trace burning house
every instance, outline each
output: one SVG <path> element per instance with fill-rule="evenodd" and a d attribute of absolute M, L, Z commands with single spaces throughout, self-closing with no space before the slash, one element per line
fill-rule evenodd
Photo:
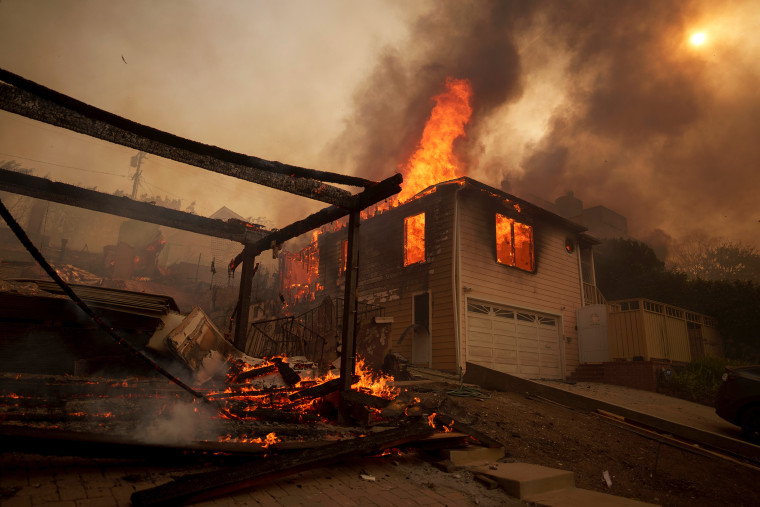
<path fill-rule="evenodd" d="M 454 153 L 454 140 L 465 135 L 464 128 L 470 117 L 471 87 L 466 80 L 448 79 L 445 91 L 438 95 L 415 152 L 402 167 L 405 184 L 399 196 L 362 212 L 357 297 L 363 303 L 384 306 L 386 318 L 394 319 L 387 352 L 400 353 L 414 364 L 455 372 L 472 362 L 513 374 L 562 379 L 578 365 L 579 357 L 576 311 L 585 304 L 599 302 L 595 284 L 591 247 L 596 241 L 584 233 L 586 228 L 519 198 L 466 177 L 459 177 L 461 165 Z M 346 267 L 347 243 L 340 223 L 314 236 L 311 244 L 297 254 L 290 254 L 281 260 L 281 289 L 289 305 L 316 299 L 322 294 L 335 298 L 341 294 Z"/>
<path fill-rule="evenodd" d="M 533 377 L 562 378 L 578 366 L 579 354 L 575 312 L 595 296 L 591 247 L 596 241 L 584 234 L 585 228 L 527 202 L 469 178 L 459 178 L 430 187 L 405 204 L 367 218 L 361 224 L 358 300 L 385 308 L 385 316 L 394 318 L 388 349 L 406 356 L 412 363 L 444 370 L 456 370 L 470 362 L 511 373 Z M 346 249 L 345 234 L 340 230 L 320 234 L 300 253 L 291 257 L 304 275 L 291 281 L 333 298 L 342 294 Z M 286 276 L 295 269 L 281 272 Z"/>

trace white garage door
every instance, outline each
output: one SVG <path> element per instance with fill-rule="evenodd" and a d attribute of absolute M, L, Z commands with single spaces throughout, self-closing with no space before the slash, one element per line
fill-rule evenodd
<path fill-rule="evenodd" d="M 559 325 L 558 317 L 506 307 L 485 302 L 468 300 L 466 349 L 468 361 L 496 370 L 528 378 L 562 378 Z"/>

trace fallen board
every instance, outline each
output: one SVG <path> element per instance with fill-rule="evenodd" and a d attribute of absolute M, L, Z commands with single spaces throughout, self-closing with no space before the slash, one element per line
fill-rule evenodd
<path fill-rule="evenodd" d="M 276 478 L 327 465 L 350 458 L 374 454 L 386 449 L 399 446 L 425 438 L 433 433 L 434 429 L 423 423 L 416 424 L 390 430 L 360 438 L 341 441 L 315 449 L 308 449 L 302 452 L 263 459 L 249 464 L 227 468 L 217 471 L 183 476 L 163 485 L 136 492 L 130 497 L 134 507 L 176 505 L 213 498 L 222 495 L 253 487 Z"/>

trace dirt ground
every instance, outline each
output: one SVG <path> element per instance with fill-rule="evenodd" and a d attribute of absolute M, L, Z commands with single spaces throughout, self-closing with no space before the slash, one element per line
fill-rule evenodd
<path fill-rule="evenodd" d="M 515 393 L 482 391 L 488 398 L 458 397 L 445 394 L 453 389 L 449 382 L 407 388 L 416 392 L 427 406 L 437 405 L 438 411 L 458 419 L 504 444 L 508 460 L 532 463 L 574 472 L 578 487 L 669 506 L 757 505 L 757 483 L 760 479 L 760 468 L 740 464 L 717 457 L 708 457 L 681 449 L 635 433 L 619 426 L 596 414 L 577 411 Z M 608 471 L 612 481 L 611 487 L 606 486 L 603 471 Z"/>

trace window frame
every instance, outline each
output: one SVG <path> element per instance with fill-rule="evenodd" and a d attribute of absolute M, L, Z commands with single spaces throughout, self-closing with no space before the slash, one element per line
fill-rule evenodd
<path fill-rule="evenodd" d="M 535 244 L 535 233 L 533 225 L 517 220 L 503 213 L 496 212 L 494 215 L 494 243 L 496 250 L 496 262 L 501 265 L 518 269 L 525 272 L 532 273 L 536 273 Z M 515 233 L 515 224 L 527 229 L 530 233 L 529 252 L 529 269 L 527 269 L 518 262 L 518 250 L 514 241 Z M 503 262 L 499 259 L 499 252 L 500 248 L 499 239 L 498 226 L 500 219 L 500 217 L 509 224 L 509 237 L 510 255 L 511 263 Z"/>
<path fill-rule="evenodd" d="M 402 263 L 403 267 L 407 267 L 426 263 L 428 259 L 427 254 L 426 227 L 427 229 L 426 213 L 424 211 L 410 215 L 404 217 L 403 230 L 402 259 Z M 409 223 L 414 219 L 421 216 L 422 218 L 422 249 L 421 247 L 422 258 L 411 262 L 407 262 L 409 254 L 408 241 L 410 232 Z"/>

